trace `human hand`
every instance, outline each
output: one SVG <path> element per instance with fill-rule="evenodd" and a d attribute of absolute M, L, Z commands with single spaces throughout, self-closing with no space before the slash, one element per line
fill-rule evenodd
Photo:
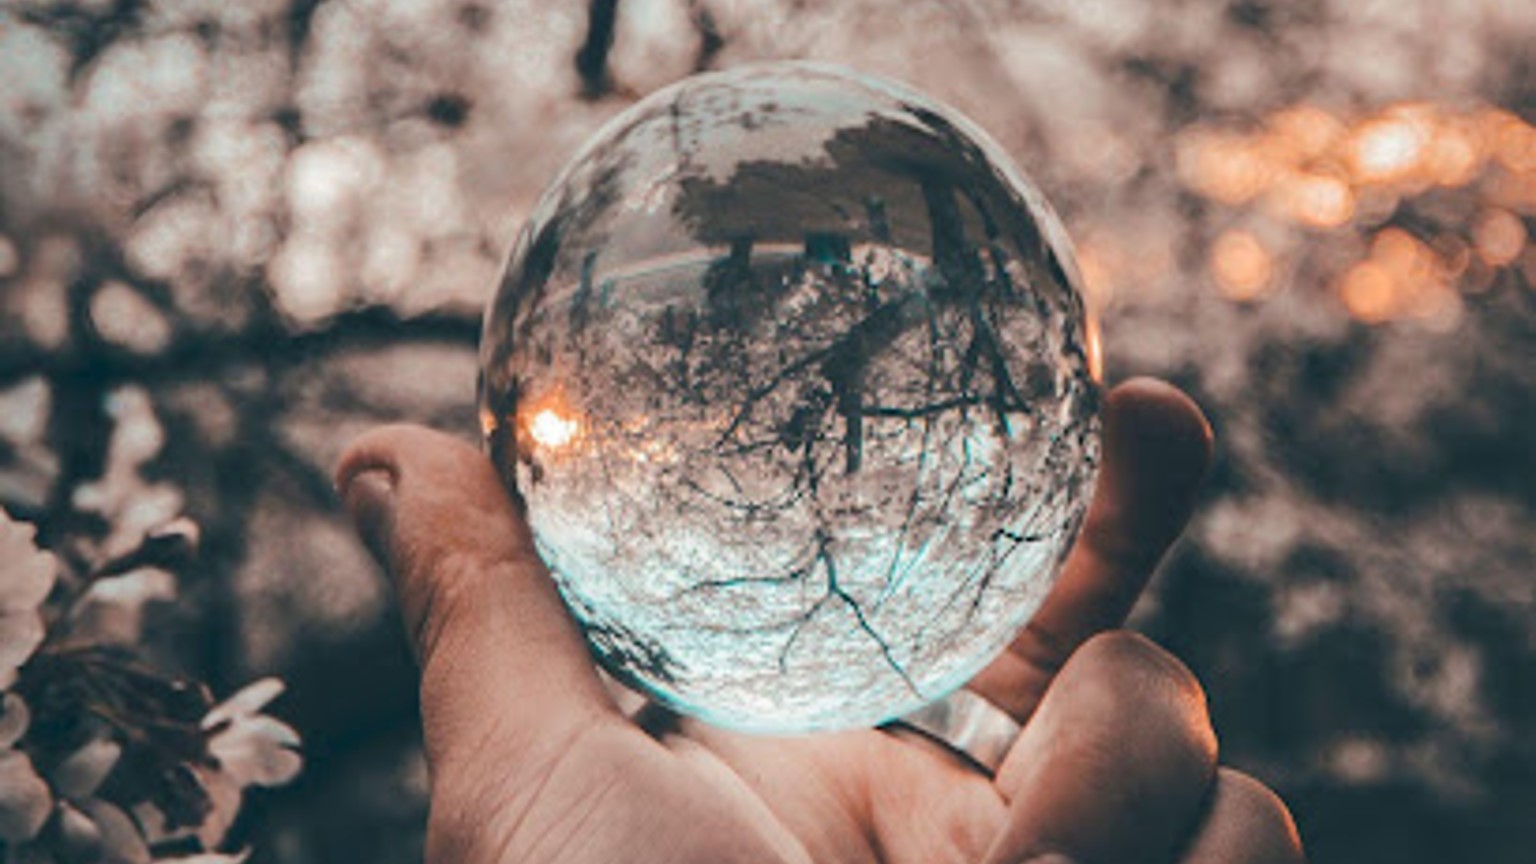
<path fill-rule="evenodd" d="M 1199 684 L 1178 660 L 1139 636 L 1117 630 L 1155 566 L 1187 520 L 1210 453 L 1209 427 L 1192 401 L 1164 383 L 1139 379 L 1116 388 L 1106 399 L 1103 471 L 1085 527 L 1054 591 L 1012 647 L 968 685 L 1025 725 L 994 778 L 924 737 L 872 730 L 783 738 L 741 735 L 653 709 L 626 718 L 598 677 L 580 633 L 534 550 L 526 524 L 485 456 L 455 439 L 416 427 L 386 427 L 353 442 L 337 469 L 338 487 L 369 545 L 391 573 L 422 669 L 421 704 L 433 793 L 426 854 L 429 864 L 588 862 L 640 864 L 911 864 L 1043 862 L 1197 864 L 1290 864 L 1304 859 L 1285 805 L 1260 783 L 1216 764 L 1216 743 Z"/>

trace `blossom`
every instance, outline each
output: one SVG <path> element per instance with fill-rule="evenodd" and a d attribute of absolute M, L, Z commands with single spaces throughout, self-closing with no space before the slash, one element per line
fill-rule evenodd
<path fill-rule="evenodd" d="M 158 567 L 139 567 L 121 575 L 97 578 L 71 608 L 68 625 L 70 639 L 90 644 L 132 646 L 139 642 L 143 634 L 145 606 L 151 603 L 175 601 L 177 594 L 176 578 L 169 572 Z"/>
<path fill-rule="evenodd" d="M 295 749 L 300 745 L 300 737 L 290 726 L 258 712 L 285 690 L 283 682 L 275 678 L 265 678 L 248 685 L 209 711 L 200 726 L 210 733 L 209 751 L 217 759 L 221 771 L 237 782 L 241 787 L 282 785 L 292 780 L 300 770 L 303 761 Z"/>
<path fill-rule="evenodd" d="M 303 761 L 297 750 L 301 741 L 295 730 L 278 720 L 258 712 L 284 691 L 284 684 L 277 678 L 265 678 L 248 685 L 210 710 L 201 722 L 201 728 L 209 734 L 208 750 L 217 762 L 217 770 L 198 769 L 197 774 L 213 805 L 198 833 L 205 846 L 211 848 L 218 844 L 239 810 L 244 789 L 251 786 L 269 787 L 285 784 L 298 775 Z"/>
<path fill-rule="evenodd" d="M 45 862 L 60 858 L 64 860 L 94 860 L 109 864 L 151 864 L 149 847 L 132 819 L 118 806 L 95 795 L 118 761 L 123 748 L 111 739 L 92 738 L 52 769 L 45 779 L 34 767 L 28 755 L 14 747 L 30 728 L 31 715 L 23 699 L 10 692 L 3 699 L 4 713 L 0 715 L 0 778 L 0 836 L 19 856 L 6 859 Z M 50 819 L 56 820 L 57 830 L 48 844 L 31 843 Z"/>
<path fill-rule="evenodd" d="M 102 861 L 108 864 L 150 864 L 151 856 L 148 846 L 133 820 L 117 805 L 96 795 L 107 777 L 117 765 L 123 749 L 121 745 L 107 738 L 94 738 L 89 740 L 51 771 L 48 778 L 57 794 L 56 806 L 59 831 L 55 847 L 56 857 L 68 860 L 77 858 Z"/>
<path fill-rule="evenodd" d="M 250 853 L 218 851 L 241 806 L 245 788 L 286 784 L 300 771 L 299 737 L 290 726 L 260 713 L 284 688 L 276 678 L 257 681 L 216 706 L 202 684 L 155 671 L 134 651 L 143 636 L 145 605 L 177 598 L 176 569 L 197 546 L 197 525 L 181 518 L 148 532 L 137 546 L 105 559 L 80 575 L 61 574 L 59 560 L 36 547 L 34 528 L 11 521 L 0 509 L 0 858 L 6 864 L 94 861 L 103 864 L 242 864 Z M 185 857 L 155 858 L 174 849 Z"/>
<path fill-rule="evenodd" d="M 46 821 L 52 809 L 53 799 L 50 789 L 37 773 L 29 757 L 24 753 L 14 749 L 14 744 L 24 736 L 30 725 L 30 714 L 24 701 L 14 694 L 7 693 L 0 700 L 0 780 L 0 840 L 13 844 L 30 839 L 36 835 Z"/>
<path fill-rule="evenodd" d="M 51 591 L 57 578 L 58 564 L 54 556 L 37 548 L 34 543 L 35 529 L 30 525 L 13 521 L 4 510 L 0 508 L 0 689 L 8 689 L 15 680 L 17 672 L 42 642 L 45 635 L 45 627 L 39 608 Z"/>

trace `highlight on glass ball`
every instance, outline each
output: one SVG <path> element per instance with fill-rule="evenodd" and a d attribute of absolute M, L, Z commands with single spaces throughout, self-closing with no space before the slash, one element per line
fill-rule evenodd
<path fill-rule="evenodd" d="M 956 111 L 893 82 L 829 66 L 774 63 L 693 77 L 645 98 L 605 126 L 565 169 L 532 212 L 487 315 L 482 348 L 482 422 L 492 460 L 524 501 L 537 546 L 599 661 L 611 674 L 675 709 L 733 729 L 780 732 L 863 727 L 898 717 L 958 688 L 1001 652 L 1043 601 L 1080 526 L 1099 461 L 1097 402 L 1076 268 L 1059 219 L 998 146 Z"/>

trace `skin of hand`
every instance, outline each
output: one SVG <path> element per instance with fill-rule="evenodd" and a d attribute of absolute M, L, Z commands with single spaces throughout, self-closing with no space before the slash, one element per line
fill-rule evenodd
<path fill-rule="evenodd" d="M 390 572 L 422 670 L 421 705 L 432 790 L 426 857 L 429 864 L 824 864 L 1015 864 L 1290 864 L 1305 861 L 1294 823 L 1281 800 L 1256 780 L 1217 765 L 1217 746 L 1200 685 L 1180 660 L 1120 626 L 1159 560 L 1187 522 L 1211 454 L 1211 430 L 1193 401 L 1167 384 L 1140 378 L 1115 388 L 1105 400 L 1104 464 L 1085 527 L 1052 594 L 1012 647 L 968 685 L 1025 724 L 995 778 L 984 775 L 941 746 L 915 735 L 875 730 L 775 738 L 730 733 L 649 706 L 633 718 L 623 714 L 595 671 L 581 634 L 537 555 L 527 525 L 487 459 L 471 446 L 423 428 L 398 426 L 373 430 L 352 444 L 337 467 L 337 485 L 366 542 Z"/>

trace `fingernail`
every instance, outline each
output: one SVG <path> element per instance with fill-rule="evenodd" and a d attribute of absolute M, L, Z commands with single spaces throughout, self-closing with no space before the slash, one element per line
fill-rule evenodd
<path fill-rule="evenodd" d="M 354 519 L 359 534 L 365 545 L 380 563 L 388 561 L 387 544 L 393 521 L 395 483 L 391 473 L 381 467 L 361 471 L 345 479 L 343 487 L 339 490 L 340 496 Z"/>

